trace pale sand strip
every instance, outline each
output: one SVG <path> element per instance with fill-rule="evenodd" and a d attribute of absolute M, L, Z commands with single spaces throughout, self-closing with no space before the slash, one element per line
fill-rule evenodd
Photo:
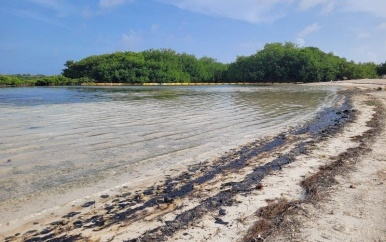
<path fill-rule="evenodd" d="M 288 233 L 288 227 L 266 241 L 319 241 L 323 242 L 332 241 L 386 241 L 386 127 L 386 123 L 383 119 L 383 132 L 378 134 L 374 143 L 371 147 L 371 152 L 359 158 L 359 162 L 355 164 L 354 169 L 345 174 L 341 174 L 336 177 L 338 184 L 334 185 L 329 191 L 326 198 L 318 202 L 317 206 L 307 205 L 303 207 L 307 213 L 296 216 L 295 219 L 299 224 L 293 227 L 292 233 Z M 369 106 L 364 103 L 372 98 L 381 102 L 384 108 L 386 108 L 386 80 L 357 80 L 353 81 L 347 81 L 340 84 L 346 86 L 363 88 L 377 91 L 370 91 L 367 96 L 357 96 L 355 99 L 355 105 L 361 112 L 361 116 L 366 115 L 366 110 Z M 356 130 L 352 130 L 349 134 L 355 136 L 359 134 Z"/>

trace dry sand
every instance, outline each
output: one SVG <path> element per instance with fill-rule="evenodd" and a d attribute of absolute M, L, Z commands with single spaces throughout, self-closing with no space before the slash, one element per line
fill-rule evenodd
<path fill-rule="evenodd" d="M 246 153 L 235 151 L 227 156 L 228 160 L 246 158 L 245 165 L 231 169 L 227 168 L 201 184 L 195 183 L 190 187 L 188 182 L 212 173 L 222 162 L 196 165 L 187 170 L 181 170 L 182 174 L 181 178 L 171 177 L 170 183 L 154 180 L 153 190 L 145 193 L 146 187 L 129 188 L 125 187 L 105 198 L 90 198 L 90 206 L 82 206 L 85 201 L 76 201 L 61 208 L 53 213 L 48 212 L 0 227 L 0 240 L 9 241 L 21 241 L 34 238 L 49 241 L 54 238 L 60 240 L 119 241 L 142 238 L 137 241 L 155 241 L 165 239 L 169 241 L 242 241 L 249 228 L 259 219 L 256 215 L 256 211 L 279 198 L 283 198 L 289 201 L 304 199 L 304 190 L 300 185 L 301 181 L 317 172 L 320 166 L 331 162 L 331 157 L 335 157 L 349 149 L 357 147 L 358 143 L 351 138 L 362 134 L 370 128 L 365 125 L 374 115 L 374 107 L 368 103 L 373 98 L 381 101 L 386 107 L 386 80 L 360 80 L 328 83 L 318 83 L 313 85 L 339 85 L 343 87 L 367 90 L 353 96 L 353 108 L 357 110 L 355 122 L 348 122 L 337 134 L 327 136 L 315 143 L 309 135 L 287 135 L 284 144 L 252 156 L 245 155 L 248 151 L 265 144 L 264 140 L 247 145 Z M 314 203 L 301 203 L 301 212 L 292 217 L 296 223 L 276 230 L 267 237 L 261 238 L 256 233 L 255 240 L 282 241 L 386 241 L 386 151 L 385 146 L 386 140 L 385 129 L 377 137 L 371 152 L 360 157 L 353 170 L 337 177 L 338 183 L 329 189 L 323 199 Z M 293 162 L 267 174 L 253 189 L 249 188 L 244 191 L 235 189 L 234 183 L 244 181 L 256 168 L 281 157 L 293 157 Z M 181 192 L 189 190 L 188 194 L 174 199 L 165 196 L 168 186 Z M 293 154 L 304 141 L 308 144 L 307 152 Z M 143 237 L 148 230 L 153 230 L 150 237 Z M 191 216 L 188 222 L 178 218 Z M 224 193 L 220 200 L 214 197 Z M 149 205 L 153 200 L 157 205 Z M 376 91 L 380 87 L 384 90 Z"/>
<path fill-rule="evenodd" d="M 378 134 L 374 142 L 371 146 L 371 151 L 358 159 L 352 170 L 337 176 L 337 184 L 329 189 L 326 197 L 320 201 L 315 205 L 305 205 L 306 214 L 296 217 L 297 222 L 301 224 L 295 228 L 289 237 L 288 231 L 282 230 L 280 235 L 274 236 L 268 241 L 386 241 L 386 133 L 385 135 L 386 128 L 385 121 L 383 121 L 383 132 Z M 371 91 L 366 95 L 359 95 L 355 97 L 354 102 L 355 107 L 361 111 L 359 121 L 364 118 L 368 118 L 372 115 L 366 102 L 370 97 L 374 98 L 382 103 L 383 107 L 386 107 L 386 80 L 358 80 L 356 81 L 346 81 L 339 84 L 344 86 L 375 89 L 383 88 L 383 91 Z M 355 136 L 360 134 L 360 129 L 353 128 L 342 133 L 345 137 Z M 326 150 L 325 154 L 329 156 L 333 155 L 331 148 Z M 351 125 L 355 126 L 359 122 Z"/>

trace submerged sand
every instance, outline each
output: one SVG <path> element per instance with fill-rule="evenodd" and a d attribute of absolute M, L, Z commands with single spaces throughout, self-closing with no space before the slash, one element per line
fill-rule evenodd
<path fill-rule="evenodd" d="M 359 80 L 316 84 L 317 85 L 336 85 L 365 90 L 354 95 L 352 99 L 352 109 L 357 110 L 355 119 L 341 127 L 338 133 L 327 133 L 317 143 L 311 135 L 286 133 L 286 137 L 267 137 L 244 146 L 225 155 L 223 160 L 214 160 L 206 163 L 193 165 L 187 169 L 182 167 L 170 174 L 160 171 L 160 176 L 150 177 L 147 184 L 123 186 L 113 192 L 108 192 L 67 204 L 24 219 L 5 224 L 0 226 L 0 238 L 9 241 L 22 241 L 28 239 L 38 239 L 48 241 L 55 239 L 59 240 L 121 241 L 125 240 L 154 241 L 166 239 L 173 241 L 241 241 L 248 230 L 258 218 L 255 212 L 260 208 L 279 198 L 284 198 L 288 201 L 302 199 L 305 193 L 299 182 L 318 171 L 318 166 L 331 162 L 331 158 L 359 145 L 352 137 L 360 135 L 369 129 L 366 124 L 372 117 L 375 111 L 373 106 L 368 104 L 372 99 L 379 100 L 386 106 L 386 90 L 378 90 L 386 87 L 386 80 Z M 360 158 L 355 170 L 338 178 L 339 183 L 331 188 L 329 198 L 314 204 L 303 204 L 308 215 L 297 218 L 299 222 L 290 234 L 280 233 L 280 229 L 265 239 L 273 241 L 281 240 L 307 241 L 386 241 L 385 201 L 386 167 L 384 130 L 378 136 L 371 152 Z M 291 162 L 270 171 L 262 179 L 254 185 L 243 183 L 258 168 L 281 157 L 288 158 Z M 281 139 L 286 141 L 259 153 L 252 153 L 271 141 Z M 166 196 L 168 190 L 184 193 L 180 196 Z M 179 220 L 180 217 L 189 215 L 190 210 L 191 220 Z M 197 178 L 203 179 L 202 183 L 196 181 L 192 186 L 188 185 Z M 304 143 L 308 146 L 303 150 L 298 148 Z M 220 166 L 224 166 L 224 170 L 216 171 Z M 244 164 L 238 167 L 234 161 Z M 234 165 L 225 167 L 228 163 Z M 219 193 L 222 197 L 218 200 Z"/>
<path fill-rule="evenodd" d="M 132 190 L 144 189 L 158 181 L 163 180 L 166 175 L 176 175 L 189 165 L 212 159 L 231 149 L 269 134 L 275 134 L 312 117 L 319 106 L 328 105 L 334 98 L 335 92 L 329 88 L 298 88 L 292 84 L 282 87 L 242 87 L 236 86 L 210 87 L 146 88 L 142 87 L 108 88 L 97 87 L 1 89 L 1 111 L 0 170 L 0 226 L 9 223 L 18 223 L 19 220 L 37 213 L 51 213 L 69 203 L 82 203 L 97 193 L 111 192 L 125 186 Z M 309 100 L 307 103 L 302 102 L 303 98 Z"/>

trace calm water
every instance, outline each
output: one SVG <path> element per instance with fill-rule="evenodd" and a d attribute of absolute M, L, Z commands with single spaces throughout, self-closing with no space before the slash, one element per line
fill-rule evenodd
<path fill-rule="evenodd" d="M 141 178 L 141 172 L 151 169 L 164 170 L 176 163 L 183 164 L 199 162 L 267 134 L 275 132 L 313 117 L 316 111 L 331 104 L 336 95 L 336 90 L 330 87 L 279 86 L 269 87 L 244 86 L 210 86 L 206 87 L 120 87 L 109 88 L 99 87 L 51 88 L 0 88 L 0 203 L 18 197 L 64 187 L 59 191 L 65 193 L 73 189 L 95 187 L 94 191 Z"/>

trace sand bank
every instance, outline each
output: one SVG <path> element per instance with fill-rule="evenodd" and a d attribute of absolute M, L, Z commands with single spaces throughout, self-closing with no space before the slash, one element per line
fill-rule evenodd
<path fill-rule="evenodd" d="M 350 141 L 356 143 L 354 147 L 341 152 L 339 157 L 330 154 L 331 148 L 319 150 L 330 159 L 326 164 L 333 168 L 333 163 L 342 164 L 332 179 L 321 184 L 322 188 L 312 202 L 302 203 L 300 209 L 285 218 L 286 222 L 278 230 L 273 232 L 266 241 L 386 241 L 386 149 L 385 118 L 386 96 L 386 80 L 358 80 L 339 82 L 340 85 L 365 91 L 361 94 L 355 95 L 353 99 L 354 107 L 360 111 L 359 115 L 355 123 L 348 125 L 338 137 L 342 140 L 349 137 Z M 318 169 L 311 174 L 325 174 L 324 170 Z M 359 128 L 368 128 L 365 132 Z M 333 146 L 336 142 L 330 142 Z M 363 124 L 358 126 L 359 122 Z"/>

